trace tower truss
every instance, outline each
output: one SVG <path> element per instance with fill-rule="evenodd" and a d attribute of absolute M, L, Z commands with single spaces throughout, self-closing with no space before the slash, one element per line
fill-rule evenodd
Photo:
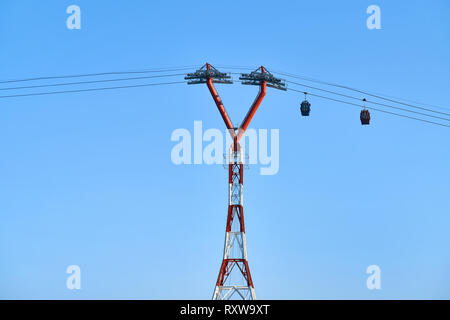
<path fill-rule="evenodd" d="M 228 206 L 225 239 L 223 257 L 213 295 L 213 300 L 221 300 L 239 298 L 246 300 L 255 300 L 256 296 L 247 257 L 243 202 L 243 151 L 240 146 L 239 142 L 266 94 L 266 88 L 270 87 L 286 91 L 286 84 L 280 79 L 276 78 L 262 66 L 249 74 L 241 74 L 240 79 L 243 85 L 259 85 L 259 92 L 241 124 L 238 128 L 234 127 L 215 88 L 213 83 L 233 84 L 230 74 L 220 72 L 207 62 L 202 68 L 193 73 L 188 73 L 185 78 L 189 84 L 206 84 L 233 141 L 229 149 L 228 164 Z"/>

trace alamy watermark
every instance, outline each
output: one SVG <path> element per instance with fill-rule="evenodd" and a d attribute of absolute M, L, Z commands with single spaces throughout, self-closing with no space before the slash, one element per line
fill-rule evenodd
<path fill-rule="evenodd" d="M 81 10 L 79 6 L 75 5 L 71 5 L 67 7 L 66 12 L 66 13 L 71 15 L 66 19 L 66 25 L 69 30 L 77 29 L 81 29 Z"/>
<path fill-rule="evenodd" d="M 379 6 L 377 5 L 371 5 L 367 8 L 366 13 L 371 15 L 366 19 L 366 25 L 369 30 L 377 29 L 381 29 L 381 10 Z"/>
<path fill-rule="evenodd" d="M 366 273 L 371 275 L 366 279 L 366 285 L 369 290 L 375 290 L 373 289 L 380 290 L 381 288 L 381 268 L 377 265 L 371 265 L 367 267 L 366 272 Z"/>
<path fill-rule="evenodd" d="M 193 130 L 193 135 L 188 129 L 182 128 L 175 129 L 171 135 L 171 141 L 178 142 L 172 147 L 171 154 L 171 160 L 175 165 L 188 164 L 226 164 L 233 140 L 227 130 L 221 130 L 213 128 L 208 129 L 203 132 L 203 126 L 201 121 L 194 121 Z M 241 162 L 249 164 L 261 164 L 260 175 L 275 175 L 279 169 L 279 129 L 270 129 L 270 136 L 268 129 L 261 129 L 257 130 L 252 128 L 246 130 L 239 142 L 243 156 Z"/>
<path fill-rule="evenodd" d="M 81 289 L 81 270 L 79 266 L 77 265 L 69 265 L 66 270 L 66 273 L 71 275 L 67 278 L 66 283 L 66 287 L 70 290 L 72 290 L 77 289 L 77 290 Z"/>

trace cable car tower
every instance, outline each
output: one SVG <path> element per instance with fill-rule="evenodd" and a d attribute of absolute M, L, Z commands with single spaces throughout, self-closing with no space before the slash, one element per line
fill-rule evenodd
<path fill-rule="evenodd" d="M 213 295 L 213 300 L 222 300 L 234 298 L 240 298 L 244 300 L 256 300 L 255 290 L 248 263 L 247 258 L 243 203 L 243 156 L 239 142 L 263 99 L 266 93 L 266 88 L 269 87 L 286 91 L 286 84 L 280 79 L 276 78 L 262 66 L 249 74 L 241 74 L 240 79 L 242 84 L 259 86 L 259 92 L 241 124 L 238 128 L 234 127 L 215 88 L 213 83 L 233 84 L 230 74 L 220 72 L 207 62 L 202 68 L 193 73 L 188 73 L 185 78 L 188 84 L 206 84 L 230 134 L 233 142 L 230 146 L 228 159 L 228 205 L 225 240 L 223 257 Z"/>

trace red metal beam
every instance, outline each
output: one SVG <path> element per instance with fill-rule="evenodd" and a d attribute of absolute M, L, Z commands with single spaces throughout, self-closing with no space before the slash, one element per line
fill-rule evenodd
<path fill-rule="evenodd" d="M 232 123 L 227 113 L 219 96 L 213 84 L 213 80 L 209 77 L 206 82 L 207 85 L 213 99 L 224 121 L 226 126 L 233 138 L 235 137 L 235 135 Z M 206 63 L 208 71 L 210 69 L 210 65 Z"/>
<path fill-rule="evenodd" d="M 206 82 L 207 86 L 214 101 L 230 134 L 234 140 L 233 145 L 234 145 L 233 150 L 237 151 L 239 141 L 245 132 L 253 117 L 261 103 L 266 93 L 266 82 L 264 81 L 261 82 L 259 92 L 252 105 L 246 115 L 238 131 L 237 136 L 236 134 L 231 121 L 217 92 L 213 84 L 213 78 L 208 78 Z M 261 66 L 261 72 L 265 72 L 264 66 Z M 210 65 L 207 62 L 206 66 L 209 71 Z"/>
<path fill-rule="evenodd" d="M 263 99 L 266 93 L 266 83 L 267 82 L 263 81 L 261 83 L 259 92 L 251 107 L 245 117 L 239 129 L 239 130 L 236 141 L 239 142 L 241 138 L 248 126 L 257 110 Z M 261 66 L 261 72 L 265 73 L 264 72 L 264 68 L 265 67 Z"/>

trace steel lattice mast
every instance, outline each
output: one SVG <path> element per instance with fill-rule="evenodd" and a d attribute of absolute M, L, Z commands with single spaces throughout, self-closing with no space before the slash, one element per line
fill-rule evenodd
<path fill-rule="evenodd" d="M 240 80 L 246 85 L 259 85 L 259 92 L 239 128 L 234 128 L 213 83 L 222 83 L 229 84 L 233 83 L 230 75 L 219 71 L 207 63 L 194 73 L 189 73 L 185 78 L 189 84 L 199 84 L 206 83 L 212 97 L 233 140 L 228 158 L 228 168 L 229 172 L 228 179 L 229 187 L 228 208 L 225 241 L 223 258 L 213 295 L 214 300 L 232 299 L 237 292 L 237 298 L 255 300 L 256 296 L 247 258 L 243 203 L 243 155 L 239 142 L 263 99 L 266 93 L 266 87 L 286 90 L 285 83 L 271 74 L 262 66 L 249 74 L 241 74 Z"/>

